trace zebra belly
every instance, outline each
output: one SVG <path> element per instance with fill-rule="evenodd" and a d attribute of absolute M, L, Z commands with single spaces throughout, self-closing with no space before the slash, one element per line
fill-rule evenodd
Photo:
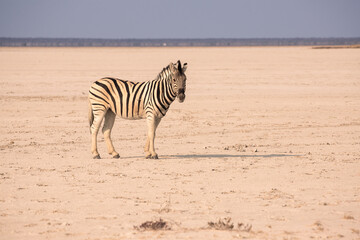
<path fill-rule="evenodd" d="M 133 120 L 144 119 L 146 117 L 145 112 L 146 111 L 142 110 L 137 111 L 137 110 L 133 112 L 130 108 L 127 113 L 125 110 L 123 113 L 117 112 L 117 116 L 118 116 L 124 119 Z"/>
<path fill-rule="evenodd" d="M 131 116 L 125 117 L 127 116 L 117 115 L 124 119 L 131 120 L 138 120 L 143 119 L 146 117 L 143 115 L 139 116 L 141 115 L 135 116 Z"/>

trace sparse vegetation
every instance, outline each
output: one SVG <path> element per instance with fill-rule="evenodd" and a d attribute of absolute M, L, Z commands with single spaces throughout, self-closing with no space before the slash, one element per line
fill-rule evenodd
<path fill-rule="evenodd" d="M 251 148 L 256 148 L 253 150 L 249 150 L 252 151 L 256 152 L 258 151 L 256 147 L 258 146 L 254 144 L 247 145 L 247 144 L 242 145 L 244 144 L 234 144 L 236 145 L 227 146 L 222 149 L 227 150 L 234 150 L 240 152 L 245 152 Z"/>
<path fill-rule="evenodd" d="M 134 226 L 134 229 L 141 231 L 146 231 L 150 230 L 154 231 L 161 230 L 171 230 L 171 227 L 169 223 L 165 221 L 160 218 L 159 220 L 153 221 L 147 221 L 138 226 Z"/>
<path fill-rule="evenodd" d="M 354 218 L 352 215 L 346 214 L 344 215 L 344 219 L 351 220 L 355 219 Z"/>
<path fill-rule="evenodd" d="M 232 222 L 230 217 L 228 217 L 226 218 L 220 219 L 216 222 L 211 222 L 213 221 L 208 222 L 208 227 L 212 229 L 221 230 L 236 230 L 249 232 L 251 230 L 252 226 L 251 224 L 238 223 L 236 226 L 236 228 L 234 228 L 234 223 Z"/>
<path fill-rule="evenodd" d="M 320 221 L 316 221 L 314 224 L 315 228 L 315 230 L 320 231 L 324 231 L 324 228 L 321 222 Z"/>
<path fill-rule="evenodd" d="M 213 221 L 208 222 L 209 229 L 210 228 L 218 230 L 232 230 L 234 228 L 234 224 L 231 222 L 231 218 L 223 218 L 225 219 L 220 219 L 216 222 L 211 222 Z"/>

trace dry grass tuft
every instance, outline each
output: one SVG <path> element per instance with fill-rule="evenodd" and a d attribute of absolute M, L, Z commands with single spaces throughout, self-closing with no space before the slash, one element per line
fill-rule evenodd
<path fill-rule="evenodd" d="M 316 221 L 314 224 L 315 228 L 315 230 L 320 231 L 324 231 L 324 227 L 320 221 Z"/>
<path fill-rule="evenodd" d="M 139 226 L 134 226 L 134 229 L 141 231 L 146 231 L 150 230 L 154 231 L 161 230 L 171 230 L 171 227 L 168 222 L 165 221 L 160 218 L 159 220 L 153 221 L 147 221 L 143 223 Z"/>
<path fill-rule="evenodd" d="M 348 214 L 344 214 L 344 219 L 350 220 L 354 220 L 354 217 L 353 216 Z"/>
<path fill-rule="evenodd" d="M 251 231 L 252 227 L 252 226 L 251 224 L 247 224 L 239 223 L 237 224 L 238 230 L 242 231 L 246 231 L 247 232 Z"/>
<path fill-rule="evenodd" d="M 218 230 L 232 230 L 234 228 L 234 224 L 231 222 L 231 218 L 225 218 L 223 219 L 219 219 L 218 222 L 208 222 L 209 229 L 210 228 Z"/>
<path fill-rule="evenodd" d="M 220 230 L 236 230 L 249 232 L 251 230 L 252 226 L 251 224 L 238 223 L 237 226 L 237 230 L 236 228 L 234 229 L 234 223 L 232 222 L 230 217 L 225 218 L 221 219 L 220 219 L 216 222 L 211 222 L 213 221 L 208 222 L 208 227 L 212 229 Z"/>

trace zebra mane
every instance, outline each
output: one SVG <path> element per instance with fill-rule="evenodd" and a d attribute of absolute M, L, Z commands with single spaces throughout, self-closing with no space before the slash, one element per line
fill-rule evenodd
<path fill-rule="evenodd" d="M 163 69 L 158 75 L 156 79 L 157 80 L 161 80 L 165 79 L 167 80 L 172 74 L 170 69 L 170 65 L 166 66 L 168 67 L 163 68 Z"/>

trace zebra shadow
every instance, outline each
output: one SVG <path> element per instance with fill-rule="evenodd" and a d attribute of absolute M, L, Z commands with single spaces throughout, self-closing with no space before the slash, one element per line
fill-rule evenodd
<path fill-rule="evenodd" d="M 164 155 L 160 157 L 165 159 L 168 158 L 172 159 L 170 158 L 270 158 L 289 157 L 297 157 L 302 156 L 304 155 L 285 154 L 272 154 L 252 155 L 244 155 L 222 154 L 182 154 L 178 155 Z"/>

